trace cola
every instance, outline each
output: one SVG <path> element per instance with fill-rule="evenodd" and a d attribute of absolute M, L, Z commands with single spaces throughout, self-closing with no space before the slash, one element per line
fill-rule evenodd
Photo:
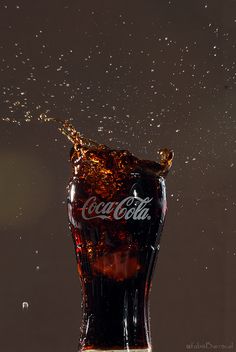
<path fill-rule="evenodd" d="M 68 186 L 68 197 L 67 201 L 69 224 L 73 239 L 82 290 L 83 312 L 79 345 L 79 351 L 93 352 L 98 351 L 139 351 L 148 352 L 152 351 L 150 331 L 149 298 L 153 273 L 159 250 L 159 245 L 167 208 L 165 178 L 170 168 L 173 156 L 173 152 L 167 149 L 160 150 L 160 162 L 139 159 L 127 150 L 114 150 L 105 146 L 91 143 L 83 144 L 79 139 L 72 149 L 70 157 L 73 167 L 73 175 Z"/>

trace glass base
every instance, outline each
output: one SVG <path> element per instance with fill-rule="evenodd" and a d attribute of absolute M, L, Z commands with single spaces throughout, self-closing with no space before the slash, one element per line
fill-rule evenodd
<path fill-rule="evenodd" d="M 84 352 L 152 352 L 152 350 L 150 348 L 146 349 L 132 349 L 126 348 L 128 349 L 123 350 L 125 349 L 113 350 L 101 350 L 96 349 L 84 350 Z"/>

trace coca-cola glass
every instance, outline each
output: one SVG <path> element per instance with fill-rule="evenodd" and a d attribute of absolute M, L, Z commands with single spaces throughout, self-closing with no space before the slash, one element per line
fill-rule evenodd
<path fill-rule="evenodd" d="M 166 149 L 161 150 L 159 163 L 146 160 L 140 160 L 126 150 L 114 150 L 102 145 L 92 147 L 72 149 L 70 158 L 73 165 L 73 174 L 68 187 L 68 213 L 70 229 L 72 233 L 76 254 L 78 268 L 82 289 L 83 312 L 79 345 L 79 351 L 93 352 L 98 351 L 113 351 L 148 352 L 152 351 L 150 331 L 149 308 L 149 296 L 153 272 L 159 249 L 159 244 L 167 209 L 166 198 L 165 178 L 171 165 L 173 153 Z"/>

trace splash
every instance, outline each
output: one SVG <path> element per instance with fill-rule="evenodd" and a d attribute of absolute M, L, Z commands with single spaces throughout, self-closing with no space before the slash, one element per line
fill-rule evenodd
<path fill-rule="evenodd" d="M 99 144 L 92 140 L 88 138 L 85 138 L 82 134 L 77 131 L 75 127 L 71 124 L 69 120 L 62 120 L 57 118 L 49 117 L 44 113 L 39 116 L 38 120 L 43 122 L 56 124 L 58 129 L 62 134 L 66 136 L 69 141 L 73 144 L 75 150 L 78 151 L 82 146 L 82 148 L 86 147 L 90 148 L 91 147 L 97 147 L 100 145 Z"/>
<path fill-rule="evenodd" d="M 103 164 L 102 156 L 102 151 L 108 154 L 112 151 L 112 158 L 121 158 L 120 152 L 125 159 L 128 157 L 126 163 L 131 165 L 134 160 L 136 162 L 141 161 L 142 165 L 153 172 L 157 175 L 165 177 L 171 167 L 174 154 L 172 150 L 167 148 L 163 148 L 157 151 L 157 153 L 159 156 L 159 162 L 147 160 L 140 160 L 127 150 L 123 150 L 119 151 L 111 148 L 103 144 L 100 144 L 95 141 L 83 136 L 72 124 L 71 121 L 73 119 L 67 120 L 69 119 L 64 120 L 50 116 L 46 113 L 41 113 L 37 119 L 39 122 L 55 124 L 60 133 L 64 135 L 73 145 L 71 156 L 71 160 L 72 162 L 76 160 L 82 156 L 83 157 L 88 160 L 89 159 L 94 163 L 98 163 Z M 4 121 L 10 123 L 16 123 L 21 126 L 21 121 L 7 117 L 1 119 Z"/>

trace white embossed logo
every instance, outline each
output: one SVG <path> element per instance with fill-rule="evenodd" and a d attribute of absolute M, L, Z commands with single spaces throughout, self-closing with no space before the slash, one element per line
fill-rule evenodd
<path fill-rule="evenodd" d="M 96 197 L 92 195 L 84 204 L 82 210 L 82 217 L 86 220 L 97 218 L 106 219 L 112 219 L 119 220 L 123 218 L 126 220 L 130 219 L 137 220 L 145 220 L 145 219 L 149 220 L 152 218 L 149 214 L 149 208 L 146 206 L 154 199 L 147 197 L 143 199 L 139 197 L 129 196 L 125 198 L 119 202 L 102 202 L 98 203 Z"/>

